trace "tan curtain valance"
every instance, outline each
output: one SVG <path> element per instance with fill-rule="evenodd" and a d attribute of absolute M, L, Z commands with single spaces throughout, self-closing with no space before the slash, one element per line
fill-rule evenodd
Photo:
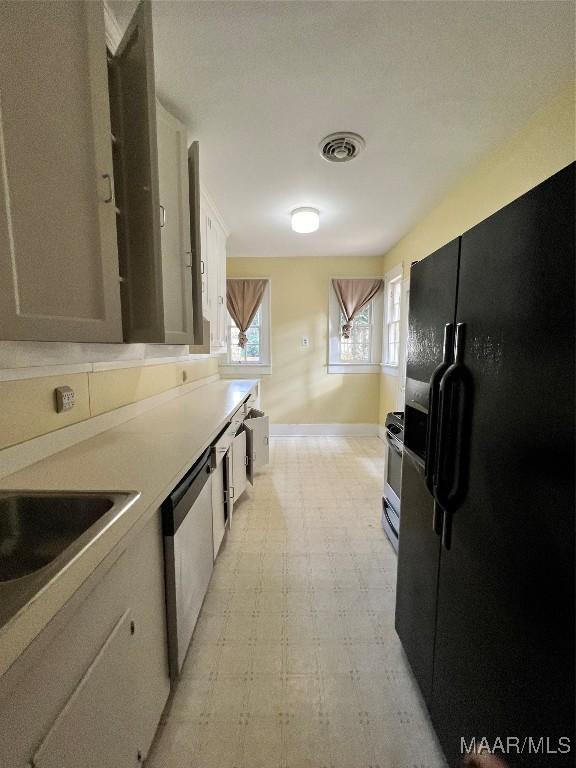
<path fill-rule="evenodd" d="M 262 301 L 267 281 L 263 279 L 227 279 L 227 307 L 230 314 L 240 332 L 238 344 L 243 349 L 246 345 L 247 339 L 246 332 L 255 316 Z"/>
<path fill-rule="evenodd" d="M 333 279 L 332 283 L 342 311 L 346 321 L 343 326 L 341 331 L 343 338 L 350 338 L 351 324 L 354 318 L 359 311 L 374 298 L 383 287 L 384 281 L 381 279 L 368 278 L 364 279 Z"/>

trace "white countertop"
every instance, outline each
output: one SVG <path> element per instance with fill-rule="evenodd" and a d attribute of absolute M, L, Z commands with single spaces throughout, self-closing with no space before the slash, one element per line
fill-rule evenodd
<path fill-rule="evenodd" d="M 36 490 L 139 491 L 141 496 L 129 509 L 37 596 L 0 629 L 0 676 L 4 673 L 63 606 L 103 560 L 139 520 L 155 511 L 192 464 L 209 444 L 257 384 L 256 380 L 218 380 L 156 407 L 118 426 L 55 454 L 0 480 L 0 489 Z"/>

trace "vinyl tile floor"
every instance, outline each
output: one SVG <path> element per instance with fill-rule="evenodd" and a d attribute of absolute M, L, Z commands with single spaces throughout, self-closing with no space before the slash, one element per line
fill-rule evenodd
<path fill-rule="evenodd" d="M 380 525 L 384 445 L 378 438 L 320 437 L 271 437 L 271 462 L 236 503 L 232 526 L 223 543 L 179 683 L 164 714 L 146 768 L 444 768 L 445 764 L 422 700 L 394 629 L 396 557 Z"/>

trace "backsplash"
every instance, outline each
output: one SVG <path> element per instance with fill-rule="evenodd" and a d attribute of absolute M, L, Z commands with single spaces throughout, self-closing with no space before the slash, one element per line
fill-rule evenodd
<path fill-rule="evenodd" d="M 70 355 L 59 355 L 47 344 L 46 355 L 42 351 L 34 357 L 36 365 L 31 365 L 25 345 L 14 343 L 8 352 L 4 343 L 0 349 L 0 449 L 20 443 L 192 382 L 218 373 L 218 358 L 205 356 L 195 358 L 187 354 L 173 355 L 179 348 L 172 348 L 172 354 L 165 363 L 156 354 L 159 350 L 155 347 L 153 356 L 147 358 L 142 349 L 147 345 L 57 345 L 68 348 Z M 60 386 L 71 386 L 75 394 L 75 405 L 70 411 L 56 413 L 54 389 Z M 122 360 L 111 354 L 103 347 L 118 347 Z M 85 359 L 97 347 L 97 362 L 89 363 Z M 133 359 L 126 359 L 131 353 Z M 108 363 L 102 359 L 107 356 Z"/>

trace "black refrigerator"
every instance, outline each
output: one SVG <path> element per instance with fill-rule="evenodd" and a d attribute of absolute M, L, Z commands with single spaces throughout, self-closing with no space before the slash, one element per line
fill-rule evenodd
<path fill-rule="evenodd" d="M 396 628 L 422 692 L 449 765 L 457 766 L 474 739 L 501 755 L 509 765 L 525 768 L 568 768 L 576 763 L 574 736 L 574 539 L 575 517 L 574 476 L 574 216 L 574 163 L 411 268 L 402 497 L 396 611 Z"/>

